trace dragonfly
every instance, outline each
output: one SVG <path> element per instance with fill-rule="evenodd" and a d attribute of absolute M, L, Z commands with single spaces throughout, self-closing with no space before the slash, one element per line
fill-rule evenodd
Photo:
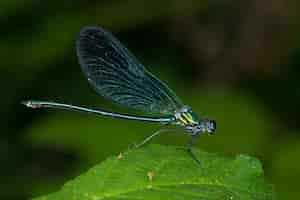
<path fill-rule="evenodd" d="M 84 74 L 90 84 L 99 95 L 121 106 L 136 110 L 143 111 L 146 116 L 126 114 L 108 111 L 101 109 L 94 109 L 86 107 L 49 101 L 30 100 L 22 101 L 25 106 L 35 109 L 42 108 L 51 108 L 68 110 L 94 114 L 109 117 L 162 124 L 162 127 L 157 130 L 141 142 L 134 146 L 141 147 L 154 137 L 164 132 L 175 131 L 190 135 L 191 137 L 185 148 L 199 164 L 200 162 L 192 149 L 195 139 L 203 133 L 214 134 L 216 130 L 216 121 L 207 119 L 201 118 L 188 106 L 183 103 L 168 86 L 157 78 L 145 68 L 129 50 L 115 37 L 109 32 L 98 26 L 93 27 L 84 27 L 79 34 L 76 45 L 76 49 L 79 63 Z M 165 128 L 168 125 L 176 125 L 172 127 L 181 127 L 181 130 Z"/>

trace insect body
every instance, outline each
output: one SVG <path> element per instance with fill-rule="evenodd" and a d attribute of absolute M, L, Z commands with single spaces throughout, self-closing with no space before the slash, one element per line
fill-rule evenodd
<path fill-rule="evenodd" d="M 77 42 L 77 54 L 81 68 L 89 82 L 99 95 L 122 106 L 133 109 L 140 110 L 153 115 L 147 116 L 131 115 L 107 111 L 100 109 L 96 109 L 54 102 L 29 100 L 22 103 L 28 107 L 33 108 L 54 108 L 70 110 L 96 114 L 103 116 L 156 123 L 176 125 L 184 128 L 183 132 L 192 135 L 192 138 L 206 132 L 212 134 L 216 131 L 216 122 L 213 120 L 206 120 L 199 117 L 187 106 L 181 103 L 180 99 L 166 85 L 145 69 L 143 65 L 110 33 L 99 27 L 85 27 L 80 33 Z M 148 137 L 141 143 L 136 146 L 141 146 L 160 133 L 167 129 L 160 129 Z M 190 151 L 191 144 L 187 147 Z"/>
<path fill-rule="evenodd" d="M 205 132 L 212 134 L 214 133 L 216 128 L 216 124 L 214 120 L 201 120 L 196 113 L 193 112 L 189 107 L 185 106 L 181 109 L 181 110 L 175 113 L 175 117 L 176 121 L 175 124 L 185 127 L 190 134 L 195 135 Z"/>

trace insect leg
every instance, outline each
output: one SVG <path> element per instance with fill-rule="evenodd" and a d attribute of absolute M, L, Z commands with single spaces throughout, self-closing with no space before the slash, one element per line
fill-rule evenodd
<path fill-rule="evenodd" d="M 160 134 L 160 133 L 167 132 L 181 132 L 182 134 L 182 130 L 174 129 L 168 128 L 170 129 L 164 128 L 160 128 L 157 130 L 149 136 L 144 139 L 141 143 L 135 145 L 136 148 L 138 148 L 144 145 L 148 142 L 154 137 Z M 167 124 L 165 125 L 163 126 L 165 126 L 169 125 Z"/>
<path fill-rule="evenodd" d="M 192 136 L 187 145 L 187 150 L 189 154 L 190 154 L 194 161 L 195 160 L 201 167 L 202 165 L 200 161 L 197 157 L 194 151 L 193 152 L 193 147 L 197 138 L 198 134 L 196 135 L 192 135 Z"/>

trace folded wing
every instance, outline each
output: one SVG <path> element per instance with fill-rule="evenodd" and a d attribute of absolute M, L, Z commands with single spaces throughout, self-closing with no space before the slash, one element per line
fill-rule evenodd
<path fill-rule="evenodd" d="M 175 110 L 181 108 L 182 105 L 179 99 L 165 84 L 160 81 L 144 68 L 144 67 L 113 35 L 99 27 L 88 27 L 81 30 L 77 43 L 77 53 L 81 67 L 89 82 L 96 90 L 98 94 L 123 106 L 155 114 L 173 115 Z"/>

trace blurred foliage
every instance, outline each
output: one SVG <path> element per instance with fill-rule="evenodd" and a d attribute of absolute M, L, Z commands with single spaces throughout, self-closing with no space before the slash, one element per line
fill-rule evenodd
<path fill-rule="evenodd" d="M 199 138 L 198 146 L 206 151 L 233 154 L 245 153 L 259 157 L 262 161 L 267 177 L 275 184 L 279 199 L 296 199 L 300 193 L 296 185 L 300 177 L 299 146 L 300 82 L 300 56 L 298 2 L 290 0 L 268 1 L 264 0 L 238 1 L 198 1 L 194 0 L 142 1 L 135 0 L 121 1 L 74 1 L 56 0 L 47 2 L 34 0 L 23 1 L 11 0 L 2 0 L 0 4 L 0 49 L 1 115 L 0 158 L 1 166 L 0 199 L 25 199 L 58 190 L 64 182 L 85 171 L 108 156 L 122 151 L 130 145 L 155 131 L 156 125 L 118 120 L 61 111 L 29 110 L 20 105 L 20 101 L 29 98 L 54 100 L 81 105 L 88 105 L 126 113 L 133 112 L 111 104 L 100 97 L 91 89 L 80 70 L 75 53 L 75 42 L 78 33 L 83 26 L 100 25 L 113 32 L 147 67 L 152 72 L 169 85 L 185 103 L 202 116 L 206 116 L 217 120 L 217 134 L 212 137 L 204 136 Z M 170 133 L 154 139 L 155 143 L 179 145 L 185 144 L 187 137 Z"/>
<path fill-rule="evenodd" d="M 60 191 L 37 198 L 46 200 L 57 199 L 128 199 L 167 199 L 165 200 L 180 199 L 210 199 L 215 200 L 222 199 L 251 200 L 262 200 L 275 199 L 273 187 L 264 181 L 262 167 L 258 160 L 244 155 L 232 157 L 225 157 L 211 153 L 202 152 L 194 148 L 197 157 L 201 157 L 201 166 L 186 152 L 179 148 L 157 145 L 152 145 L 144 148 L 131 150 L 107 159 L 102 163 L 94 167 L 87 172 L 66 183 Z"/>

